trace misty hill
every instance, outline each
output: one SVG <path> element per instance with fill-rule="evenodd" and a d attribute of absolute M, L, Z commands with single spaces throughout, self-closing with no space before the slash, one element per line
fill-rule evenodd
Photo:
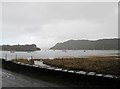
<path fill-rule="evenodd" d="M 102 39 L 94 41 L 86 40 L 69 40 L 65 42 L 61 43 L 58 43 L 54 46 L 49 49 L 58 50 L 117 50 L 118 48 L 118 39 L 117 38 L 115 39 Z"/>
<path fill-rule="evenodd" d="M 34 44 L 30 44 L 32 45 L 4 45 L 0 46 L 1 48 L 2 46 L 2 50 L 5 51 L 36 51 L 41 49 L 39 48 Z"/>

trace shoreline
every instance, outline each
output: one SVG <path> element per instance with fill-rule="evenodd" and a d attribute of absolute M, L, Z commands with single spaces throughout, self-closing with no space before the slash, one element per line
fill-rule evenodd
<path fill-rule="evenodd" d="M 95 76 L 101 76 L 111 78 L 120 79 L 120 69 L 119 71 L 120 64 L 119 66 L 120 60 L 120 56 L 119 56 L 116 58 L 116 56 L 100 57 L 96 56 L 98 57 L 82 58 L 64 58 L 48 59 L 34 59 L 30 60 L 24 59 L 17 59 L 10 61 L 5 60 L 7 61 L 5 62 L 13 62 L 15 64 L 31 67 L 36 67 L 49 70 L 55 71 L 68 72 L 70 73 L 81 74 Z M 81 63 L 81 65 L 78 66 L 79 63 Z M 3 63 L 5 61 L 4 59 Z M 71 62 L 72 64 L 72 65 L 70 64 Z M 94 64 L 97 63 L 96 65 Z M 113 59 L 114 57 L 115 59 Z M 113 69 L 112 67 L 113 65 Z M 108 64 L 110 65 L 107 65 Z M 82 68 L 81 66 L 82 65 Z"/>
<path fill-rule="evenodd" d="M 81 58 L 62 58 L 46 59 L 22 59 L 20 58 L 12 60 L 7 60 L 3 59 L 3 64 L 7 62 L 12 62 L 14 64 L 26 66 L 31 67 L 31 66 L 45 69 L 49 70 L 58 71 L 73 73 L 77 74 L 81 74 L 95 76 L 101 76 L 111 78 L 120 79 L 120 56 L 93 56 L 95 57 Z"/>

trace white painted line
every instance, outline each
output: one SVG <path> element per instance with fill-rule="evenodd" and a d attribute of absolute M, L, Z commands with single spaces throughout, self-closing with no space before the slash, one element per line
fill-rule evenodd
<path fill-rule="evenodd" d="M 17 64 L 22 64 L 19 62 L 17 62 Z"/>
<path fill-rule="evenodd" d="M 39 66 L 39 68 L 44 68 L 41 66 Z"/>
<path fill-rule="evenodd" d="M 103 74 L 96 74 L 96 76 L 103 76 Z"/>
<path fill-rule="evenodd" d="M 54 67 L 51 67 L 49 68 L 46 69 L 53 70 L 54 70 Z"/>
<path fill-rule="evenodd" d="M 106 75 L 103 77 L 113 78 L 113 75 Z"/>
<path fill-rule="evenodd" d="M 31 66 L 33 65 L 29 65 L 27 66 Z"/>
<path fill-rule="evenodd" d="M 61 69 L 63 68 L 58 68 L 53 70 L 59 71 L 63 70 Z"/>
<path fill-rule="evenodd" d="M 27 66 L 29 66 L 29 64 L 24 64 Z"/>
<path fill-rule="evenodd" d="M 66 72 L 69 70 L 65 69 L 61 71 Z"/>
<path fill-rule="evenodd" d="M 80 74 L 84 74 L 84 75 L 88 72 L 83 71 L 79 71 L 75 73 Z"/>
<path fill-rule="evenodd" d="M 67 72 L 74 73 L 74 71 L 72 70 L 70 70 Z"/>
<path fill-rule="evenodd" d="M 21 63 L 21 65 L 26 65 L 23 63 Z"/>
<path fill-rule="evenodd" d="M 116 79 L 120 78 L 120 76 L 113 75 L 115 76 L 112 77 Z"/>
<path fill-rule="evenodd" d="M 37 65 L 33 65 L 33 67 L 39 67 Z"/>
<path fill-rule="evenodd" d="M 97 73 L 93 72 L 90 72 L 86 75 L 91 75 L 93 76 Z"/>

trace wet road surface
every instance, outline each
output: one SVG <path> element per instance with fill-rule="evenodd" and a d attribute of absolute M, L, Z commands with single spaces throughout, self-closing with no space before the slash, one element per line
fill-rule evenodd
<path fill-rule="evenodd" d="M 30 77 L 15 73 L 4 69 L 2 71 L 2 87 L 57 87 L 59 86 L 51 83 L 49 83 L 45 81 L 34 79 Z"/>

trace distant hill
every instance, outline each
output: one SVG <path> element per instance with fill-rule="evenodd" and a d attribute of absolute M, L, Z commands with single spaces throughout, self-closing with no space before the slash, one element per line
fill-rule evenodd
<path fill-rule="evenodd" d="M 2 48 L 3 51 L 33 51 L 42 50 L 35 45 L 36 44 L 32 44 L 30 45 L 1 45 L 0 48 Z"/>
<path fill-rule="evenodd" d="M 86 40 L 69 40 L 65 42 L 61 43 L 58 43 L 54 46 L 49 49 L 58 50 L 118 50 L 118 40 L 120 40 L 120 39 L 116 39 L 118 38 L 114 39 L 102 39 L 94 41 Z"/>

